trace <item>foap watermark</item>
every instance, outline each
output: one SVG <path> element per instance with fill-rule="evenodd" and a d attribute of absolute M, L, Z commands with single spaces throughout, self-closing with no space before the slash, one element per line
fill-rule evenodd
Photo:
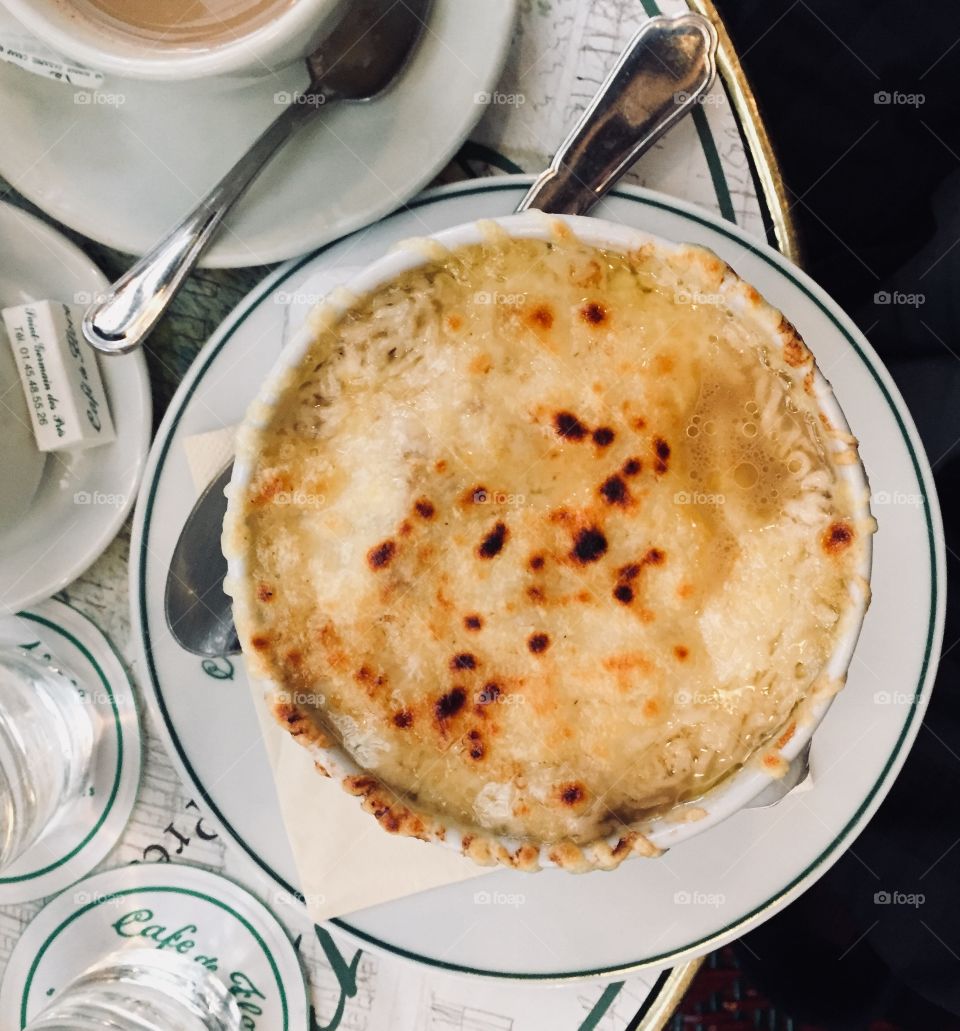
<path fill-rule="evenodd" d="M 522 494 L 491 490 L 482 487 L 474 490 L 471 499 L 473 504 L 502 506 L 523 506 L 526 502 L 526 496 Z"/>
<path fill-rule="evenodd" d="M 323 94 L 315 93 L 292 93 L 288 91 L 279 91 L 274 94 L 273 99 L 275 104 L 285 106 L 294 105 L 320 107 L 326 103 L 326 98 Z"/>
<path fill-rule="evenodd" d="M 127 494 L 117 493 L 110 493 L 97 490 L 98 491 L 79 491 L 73 494 L 73 504 L 81 506 L 99 506 L 117 508 L 121 508 L 126 505 L 128 498 Z"/>
<path fill-rule="evenodd" d="M 74 104 L 79 106 L 112 107 L 118 108 L 126 104 L 126 95 L 121 93 L 98 91 L 78 91 L 74 93 L 73 100 Z"/>
<path fill-rule="evenodd" d="M 78 687 L 77 692 L 81 700 L 97 707 L 102 707 L 109 706 L 113 703 L 113 699 L 111 695 L 104 691 L 92 691 L 87 688 Z"/>
<path fill-rule="evenodd" d="M 76 907 L 88 907 L 111 906 L 125 909 L 130 903 L 125 896 L 118 896 L 114 894 L 100 891 L 79 890 L 72 893 L 72 899 Z"/>
<path fill-rule="evenodd" d="M 511 705 L 524 704 L 526 700 L 522 694 L 514 693 L 504 693 L 498 685 L 491 683 L 475 695 L 474 700 L 476 704 L 485 705 Z"/>
<path fill-rule="evenodd" d="M 675 504 L 682 505 L 720 506 L 726 503 L 725 495 L 721 493 L 716 493 L 696 491 L 680 491 L 675 493 L 673 499 Z"/>
<path fill-rule="evenodd" d="M 301 896 L 302 902 L 286 892 L 277 890 L 272 893 L 270 901 L 273 907 L 291 907 L 299 910 L 302 904 L 305 904 L 308 908 L 312 906 L 319 906 L 326 903 L 327 898 L 324 894 L 318 893 L 306 893 Z"/>
<path fill-rule="evenodd" d="M 320 508 L 326 503 L 325 495 L 321 493 L 315 493 L 299 490 L 277 492 L 271 499 L 272 504 L 279 506 L 294 506 L 304 508 Z"/>
<path fill-rule="evenodd" d="M 516 908 L 525 904 L 526 898 L 524 894 L 520 893 L 510 893 L 499 891 L 483 891 L 474 892 L 473 900 L 475 905 L 501 905 Z"/>
<path fill-rule="evenodd" d="M 673 900 L 675 905 L 706 906 L 717 908 L 725 904 L 726 896 L 721 893 L 682 890 L 674 893 Z"/>
<path fill-rule="evenodd" d="M 78 291 L 73 294 L 72 299 L 73 303 L 79 305 L 88 305 L 96 303 L 101 303 L 109 295 L 105 292 L 82 291 Z"/>
<path fill-rule="evenodd" d="M 274 292 L 273 297 L 274 303 L 284 305 L 296 304 L 315 305 L 321 302 L 328 294 L 315 293 L 303 291 L 287 291 L 279 290 Z"/>
<path fill-rule="evenodd" d="M 924 304 L 926 299 L 925 294 L 919 292 L 887 291 L 876 291 L 873 299 L 875 304 L 886 306 L 905 306 L 918 308 Z"/>
<path fill-rule="evenodd" d="M 873 98 L 875 105 L 884 106 L 902 106 L 919 108 L 927 101 L 924 93 L 909 93 L 896 90 L 892 91 L 883 90 L 875 92 Z"/>
<path fill-rule="evenodd" d="M 489 92 L 487 91 L 481 91 L 474 94 L 474 100 L 475 104 L 486 106 L 511 106 L 518 107 L 523 105 L 527 101 L 524 93 L 513 93 L 498 91 Z"/>
<path fill-rule="evenodd" d="M 889 892 L 882 889 L 874 894 L 874 904 L 879 905 L 904 905 L 918 908 L 925 903 L 925 895 L 922 893 L 906 893 L 898 891 Z"/>
<path fill-rule="evenodd" d="M 717 693 L 705 691 L 691 691 L 684 689 L 679 689 L 674 696 L 675 702 L 679 705 L 702 705 L 715 703 L 717 699 Z"/>
<path fill-rule="evenodd" d="M 308 706 L 317 708 L 325 705 L 326 701 L 325 695 L 317 692 L 294 692 L 289 697 L 292 704 Z"/>
<path fill-rule="evenodd" d="M 526 293 L 507 293 L 484 291 L 475 292 L 472 298 L 473 303 L 479 305 L 502 305 L 512 307 L 519 307 L 526 303 L 527 297 Z"/>
<path fill-rule="evenodd" d="M 674 102 L 679 106 L 692 102 L 702 106 L 719 106 L 726 103 L 726 95 L 720 92 L 703 94 L 692 93 L 685 91 L 678 91 L 674 93 Z"/>
<path fill-rule="evenodd" d="M 900 706 L 918 704 L 921 697 L 919 694 L 896 691 L 879 691 L 873 694 L 873 703 L 879 705 L 895 705 Z"/>
<path fill-rule="evenodd" d="M 871 504 L 877 506 L 896 505 L 912 507 L 921 507 L 924 503 L 924 498 L 922 494 L 917 494 L 898 491 L 877 491 L 870 496 Z"/>
<path fill-rule="evenodd" d="M 674 295 L 674 302 L 679 305 L 702 305 L 723 306 L 727 304 L 727 299 L 724 294 L 703 292 L 696 290 L 677 290 Z"/>

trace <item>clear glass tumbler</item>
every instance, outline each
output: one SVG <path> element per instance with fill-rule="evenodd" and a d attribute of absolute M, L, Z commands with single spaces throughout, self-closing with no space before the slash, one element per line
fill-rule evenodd
<path fill-rule="evenodd" d="M 240 1031 L 241 1019 L 238 1003 L 221 980 L 204 966 L 182 956 L 153 949 L 131 949 L 112 954 L 69 983 L 42 1012 L 29 1022 L 25 1031 L 106 1031 L 113 1028 L 128 1031 Z"/>
<path fill-rule="evenodd" d="M 25 853 L 53 823 L 64 808 L 83 791 L 91 766 L 96 734 L 89 707 L 82 699 L 78 690 L 63 673 L 17 648 L 0 648 L 0 872 Z"/>

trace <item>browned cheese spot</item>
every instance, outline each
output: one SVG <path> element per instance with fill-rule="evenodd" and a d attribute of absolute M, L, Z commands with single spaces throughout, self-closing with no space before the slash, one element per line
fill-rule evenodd
<path fill-rule="evenodd" d="M 274 596 L 274 591 L 267 583 L 260 583 L 257 588 L 257 597 L 260 602 L 271 602 Z"/>
<path fill-rule="evenodd" d="M 686 660 L 689 654 L 689 651 L 687 647 L 682 645 L 676 645 L 674 648 L 674 653 L 677 659 L 681 661 Z"/>
<path fill-rule="evenodd" d="M 292 482 L 288 474 L 282 473 L 272 477 L 260 486 L 258 491 L 251 498 L 251 503 L 257 507 L 271 502 L 278 493 L 289 493 L 292 489 Z"/>
<path fill-rule="evenodd" d="M 653 547 L 648 550 L 643 559 L 644 564 L 651 565 L 662 565 L 666 557 L 665 553 L 659 548 Z"/>
<path fill-rule="evenodd" d="M 624 480 L 618 475 L 613 475 L 603 482 L 600 487 L 599 492 L 607 504 L 625 506 L 630 502 L 630 495 Z"/>
<path fill-rule="evenodd" d="M 545 557 L 539 554 L 536 554 L 531 557 L 528 564 L 530 569 L 536 571 L 542 569 L 545 564 Z"/>
<path fill-rule="evenodd" d="M 396 544 L 391 540 L 386 540 L 370 550 L 367 554 L 367 560 L 369 565 L 372 570 L 377 571 L 387 566 L 394 556 L 396 551 Z"/>
<path fill-rule="evenodd" d="M 835 555 L 844 551 L 852 544 L 854 537 L 854 531 L 847 523 L 838 521 L 831 524 L 822 536 L 821 543 L 825 552 L 830 555 Z"/>
<path fill-rule="evenodd" d="M 660 711 L 660 704 L 655 698 L 647 698 L 644 702 L 642 708 L 643 715 L 648 719 L 652 719 L 659 715 Z"/>
<path fill-rule="evenodd" d="M 633 601 L 634 595 L 633 589 L 627 584 L 618 584 L 613 591 L 614 597 L 623 604 L 628 605 Z"/>
<path fill-rule="evenodd" d="M 477 631 L 481 629 L 483 625 L 482 617 L 477 614 L 471 614 L 464 617 L 464 625 L 466 629 L 473 631 Z"/>
<path fill-rule="evenodd" d="M 395 713 L 393 717 L 393 722 L 395 726 L 402 729 L 410 727 L 413 722 L 413 714 L 408 708 Z"/>
<path fill-rule="evenodd" d="M 668 465 L 671 452 L 669 444 L 661 437 L 658 436 L 653 439 L 652 446 L 654 457 L 654 470 L 658 475 L 662 475 L 668 471 Z"/>
<path fill-rule="evenodd" d="M 508 533 L 506 525 L 502 522 L 497 522 L 494 527 L 483 540 L 478 548 L 478 554 L 483 558 L 492 558 L 499 554 L 503 547 Z"/>
<path fill-rule="evenodd" d="M 784 340 L 784 359 L 791 367 L 800 367 L 810 359 L 810 354 L 792 323 L 782 316 L 779 328 Z"/>
<path fill-rule="evenodd" d="M 551 329 L 554 321 L 554 316 L 550 307 L 545 304 L 541 304 L 528 311 L 525 317 L 527 324 L 536 329 L 548 330 Z"/>
<path fill-rule="evenodd" d="M 435 711 L 438 719 L 442 722 L 453 716 L 463 708 L 466 700 L 466 694 L 463 688 L 455 687 L 438 699 L 435 705 Z"/>
<path fill-rule="evenodd" d="M 622 468 L 624 475 L 629 476 L 634 476 L 638 474 L 642 471 L 642 463 L 640 459 L 636 458 L 629 458 L 624 464 Z"/>
<path fill-rule="evenodd" d="M 595 444 L 602 448 L 606 447 L 611 444 L 615 437 L 615 433 L 610 427 L 599 427 L 593 431 L 592 438 Z"/>
<path fill-rule="evenodd" d="M 587 323 L 591 325 L 596 326 L 603 324 L 607 319 L 608 315 L 607 311 L 603 305 L 595 301 L 590 301 L 581 308 L 580 313 L 581 318 Z"/>
<path fill-rule="evenodd" d="M 471 730 L 467 736 L 470 757 L 475 760 L 479 760 L 484 757 L 486 749 L 480 732 L 476 730 Z"/>
<path fill-rule="evenodd" d="M 586 796 L 586 791 L 583 785 L 577 782 L 560 785 L 558 792 L 560 799 L 564 804 L 572 807 L 582 803 Z"/>
<path fill-rule="evenodd" d="M 560 411 L 554 417 L 554 426 L 558 434 L 565 440 L 582 441 L 589 431 L 572 412 Z"/>
<path fill-rule="evenodd" d="M 466 669 L 471 670 L 476 669 L 478 663 L 476 657 L 470 653 L 459 653 L 452 658 L 450 662 L 450 668 L 453 670 L 462 670 Z"/>
<path fill-rule="evenodd" d="M 495 682 L 487 682 L 484 687 L 479 698 L 480 704 L 490 704 L 496 702 L 502 692 L 500 685 Z"/>
<path fill-rule="evenodd" d="M 435 508 L 432 502 L 424 497 L 419 499 L 415 503 L 415 510 L 420 517 L 426 520 L 432 519 L 435 514 Z"/>
<path fill-rule="evenodd" d="M 251 638 L 252 647 L 257 650 L 260 651 L 267 649 L 270 645 L 270 638 L 265 635 L 257 635 Z"/>
<path fill-rule="evenodd" d="M 673 372 L 675 365 L 674 359 L 670 356 L 661 354 L 656 356 L 654 363 L 656 372 L 661 375 L 668 375 Z"/>
<path fill-rule="evenodd" d="M 608 543 L 604 534 L 597 527 L 590 527 L 579 532 L 577 536 L 570 556 L 582 565 L 599 560 L 607 551 Z"/>
<path fill-rule="evenodd" d="M 293 725 L 301 721 L 304 717 L 298 708 L 290 703 L 280 702 L 275 705 L 274 710 L 276 716 L 288 724 Z"/>
<path fill-rule="evenodd" d="M 778 749 L 784 748 L 789 742 L 795 734 L 797 726 L 796 722 L 791 722 L 787 727 L 783 733 L 777 740 L 775 744 Z"/>
<path fill-rule="evenodd" d="M 354 673 L 354 679 L 363 684 L 374 687 L 382 687 L 387 681 L 385 674 L 374 674 L 367 665 L 363 665 Z M 368 690 L 372 697 L 373 692 Z"/>
<path fill-rule="evenodd" d="M 528 647 L 531 652 L 535 654 L 543 653 L 549 646 L 550 642 L 549 637 L 546 633 L 538 632 L 531 635 L 528 639 Z"/>

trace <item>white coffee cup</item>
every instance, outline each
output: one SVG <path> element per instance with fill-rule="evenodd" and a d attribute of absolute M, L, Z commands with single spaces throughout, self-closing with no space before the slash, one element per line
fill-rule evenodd
<path fill-rule="evenodd" d="M 168 46 L 137 39 L 135 34 L 112 28 L 68 0 L 1 0 L 11 14 L 39 39 L 63 55 L 97 70 L 124 77 L 169 81 L 193 79 L 210 76 L 254 77 L 271 73 L 275 69 L 305 56 L 313 50 L 334 25 L 344 0 L 297 0 L 266 23 L 239 37 L 187 45 Z"/>

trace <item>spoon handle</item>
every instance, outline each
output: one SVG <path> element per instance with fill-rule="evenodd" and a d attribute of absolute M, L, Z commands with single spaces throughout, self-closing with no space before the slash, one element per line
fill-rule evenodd
<path fill-rule="evenodd" d="M 586 214 L 647 149 L 701 100 L 713 81 L 716 69 L 717 32 L 708 19 L 694 12 L 675 16 L 657 16 L 646 22 L 633 38 L 575 127 L 556 153 L 549 167 L 541 174 L 520 203 L 516 211 L 537 208 L 551 213 Z"/>
<path fill-rule="evenodd" d="M 320 102 L 311 103 L 309 99 L 313 94 L 309 91 L 293 102 L 270 124 L 232 168 L 193 209 L 86 311 L 82 324 L 83 335 L 90 344 L 104 354 L 124 354 L 136 348 L 156 325 L 223 219 L 290 135 L 317 110 Z"/>

